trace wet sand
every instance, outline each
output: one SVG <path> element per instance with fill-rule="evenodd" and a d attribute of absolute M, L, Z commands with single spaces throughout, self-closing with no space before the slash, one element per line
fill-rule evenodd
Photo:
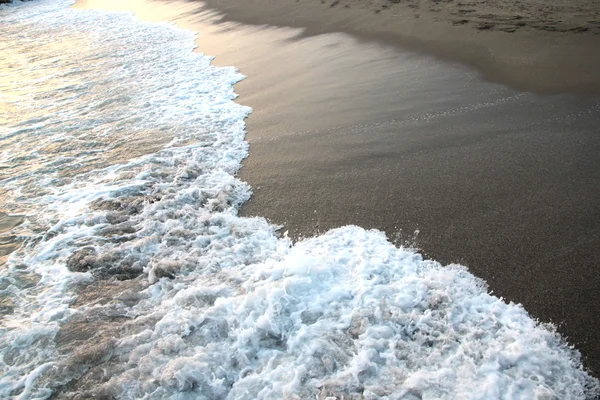
<path fill-rule="evenodd" d="M 0 267 L 4 266 L 10 254 L 20 247 L 20 242 L 18 237 L 12 234 L 12 230 L 23 222 L 23 217 L 18 215 L 9 215 L 0 211 Z"/>
<path fill-rule="evenodd" d="M 393 241 L 417 245 L 425 255 L 444 263 L 459 262 L 488 282 L 492 292 L 520 304 L 541 321 L 555 323 L 562 334 L 583 353 L 585 365 L 597 375 L 600 371 L 600 304 L 598 297 L 600 286 L 600 157 L 600 98 L 588 96 L 527 94 L 482 79 L 479 71 L 390 45 L 385 41 L 371 41 L 342 34 L 308 35 L 303 30 L 222 22 L 223 17 L 206 12 L 197 2 L 153 2 L 138 0 L 125 3 L 97 2 L 101 7 L 131 7 L 144 19 L 173 21 L 201 32 L 198 50 L 216 56 L 216 65 L 236 65 L 249 78 L 236 86 L 240 102 L 255 109 L 248 121 L 248 140 L 252 148 L 239 176 L 254 187 L 254 196 L 241 212 L 267 217 L 295 237 L 308 236 L 338 226 L 352 224 L 384 230 Z M 78 5 L 92 7 L 95 1 L 85 0 Z"/>

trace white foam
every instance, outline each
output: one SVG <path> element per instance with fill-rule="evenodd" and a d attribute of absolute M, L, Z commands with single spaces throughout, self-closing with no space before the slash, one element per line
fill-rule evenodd
<path fill-rule="evenodd" d="M 580 399 L 599 395 L 598 382 L 583 371 L 576 351 L 568 347 L 550 325 L 540 325 L 520 307 L 487 294 L 485 284 L 459 265 L 442 266 L 407 249 L 393 247 L 381 232 L 348 226 L 293 245 L 262 218 L 238 218 L 236 209 L 251 196 L 249 186 L 233 177 L 248 151 L 244 136 L 244 119 L 251 109 L 235 104 L 232 85 L 243 77 L 235 69 L 211 67 L 209 57 L 192 53 L 195 35 L 168 24 L 141 23 L 130 15 L 66 9 L 68 2 L 50 0 L 12 9 L 0 18 L 4 38 L 0 50 L 11 56 L 19 77 L 35 82 L 27 93 L 19 90 L 19 83 L 0 79 L 7 97 L 8 123 L 0 126 L 3 146 L 2 162 L 16 165 L 10 178 L 0 184 L 9 191 L 4 206 L 26 209 L 29 221 L 18 229 L 26 243 L 0 274 L 4 290 L 16 293 L 15 310 L 0 325 L 0 396 L 4 398 L 45 398 L 60 390 L 121 398 L 240 399 L 323 398 L 483 399 Z M 117 296 L 107 303 L 73 308 L 71 287 L 100 280 L 97 270 L 144 271 L 150 284 L 131 305 Z M 107 318 L 97 340 L 83 345 L 58 343 L 57 336 L 68 321 L 100 313 L 127 318 L 116 331 Z M 66 260 L 81 249 L 89 250 L 94 267 L 88 272 L 69 272 Z M 97 367 L 109 372 L 106 378 L 66 390 L 64 385 Z M 159 144 L 160 150 L 130 158 L 140 137 Z M 23 272 L 41 276 L 38 285 L 24 288 L 17 283 Z M 37 161 L 20 168 L 23 159 Z M 6 64 L 0 64 L 0 73 L 7 74 Z"/>
<path fill-rule="evenodd" d="M 134 367 L 105 384 L 104 390 L 127 397 L 163 398 L 177 393 L 178 398 L 291 398 L 369 398 L 482 399 L 506 398 L 517 399 L 583 398 L 590 378 L 580 370 L 571 350 L 549 326 L 539 326 L 519 305 L 509 304 L 486 293 L 485 284 L 457 265 L 443 267 L 408 250 L 393 247 L 381 232 L 346 226 L 300 243 L 288 250 L 282 248 L 275 259 L 208 275 L 202 270 L 194 271 L 185 282 L 160 281 L 152 290 L 154 296 L 134 309 L 152 310 L 161 317 L 153 329 L 119 343 L 118 353 Z M 240 276 L 244 279 L 231 284 L 231 278 Z M 135 380 L 143 373 L 150 379 Z"/>

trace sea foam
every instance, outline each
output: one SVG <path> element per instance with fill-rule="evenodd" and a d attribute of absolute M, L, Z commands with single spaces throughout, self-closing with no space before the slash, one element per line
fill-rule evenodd
<path fill-rule="evenodd" d="M 240 218 L 236 211 L 251 195 L 250 187 L 234 177 L 249 149 L 244 139 L 244 119 L 252 110 L 235 103 L 234 84 L 244 77 L 236 69 L 212 67 L 210 57 L 193 52 L 195 34 L 170 25 L 141 22 L 131 15 L 68 9 L 69 2 L 51 0 L 1 8 L 0 14 L 3 59 L 0 63 L 0 109 L 5 110 L 0 122 L 1 163 L 9 170 L 0 185 L 5 192 L 2 207 L 27 213 L 27 222 L 12 230 L 24 243 L 0 272 L 0 296 L 11 301 L 0 325 L 0 398 L 64 398 L 283 399 L 585 399 L 600 395 L 598 382 L 583 370 L 578 352 L 567 345 L 551 325 L 539 324 L 521 307 L 488 294 L 486 284 L 459 265 L 441 266 L 410 249 L 394 247 L 382 232 L 349 226 L 293 244 L 263 218 Z"/>

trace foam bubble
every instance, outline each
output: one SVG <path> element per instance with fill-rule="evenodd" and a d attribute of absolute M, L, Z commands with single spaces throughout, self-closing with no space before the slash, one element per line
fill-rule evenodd
<path fill-rule="evenodd" d="M 444 267 L 409 250 L 393 247 L 381 232 L 347 226 L 299 243 L 265 262 L 207 275 L 195 270 L 193 278 L 173 291 L 173 282 L 165 280 L 155 284 L 164 288 L 134 308 L 153 309 L 160 317 L 153 328 L 136 337 L 120 342 L 118 350 L 124 362 L 134 367 L 94 390 L 130 397 L 160 398 L 178 393 L 182 397 L 201 394 L 206 398 L 419 398 L 423 399 L 560 398 L 584 398 L 590 379 L 579 367 L 575 354 L 551 327 L 538 325 L 521 306 L 506 303 L 487 293 L 485 284 L 458 264 Z M 150 377 L 147 381 L 136 381 L 142 370 Z M 232 275 L 244 277 L 243 281 L 229 279 Z"/>

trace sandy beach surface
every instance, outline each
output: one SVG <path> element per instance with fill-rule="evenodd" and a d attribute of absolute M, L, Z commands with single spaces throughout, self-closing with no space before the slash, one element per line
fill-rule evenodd
<path fill-rule="evenodd" d="M 519 89 L 553 93 L 562 91 L 599 92 L 600 88 L 600 36 L 600 2 L 593 0 L 578 1 L 560 0 L 545 1 L 537 0 L 512 1 L 501 0 L 250 0 L 206 0 L 207 4 L 225 13 L 225 19 L 252 23 L 302 27 L 308 35 L 337 31 L 349 32 L 363 38 L 383 40 L 417 50 L 426 50 L 448 59 L 465 62 L 480 69 L 488 79 L 512 85 Z"/>
<path fill-rule="evenodd" d="M 501 2 L 326 1 L 210 0 L 207 4 L 226 14 L 215 14 L 199 2 L 133 0 L 129 2 L 83 0 L 77 6 L 135 10 L 144 19 L 176 21 L 180 26 L 200 31 L 199 50 L 216 56 L 216 65 L 236 65 L 248 78 L 236 86 L 240 102 L 255 109 L 247 122 L 250 152 L 239 177 L 253 186 L 254 196 L 243 209 L 243 214 L 265 216 L 297 238 L 349 224 L 384 230 L 392 240 L 416 246 L 427 256 L 444 263 L 459 262 L 487 281 L 493 293 L 520 304 L 543 322 L 552 322 L 582 353 L 585 365 L 597 376 L 600 371 L 600 308 L 598 298 L 600 283 L 600 157 L 600 98 L 576 93 L 598 91 L 600 78 L 594 69 L 600 55 L 590 47 L 599 43 L 598 2 L 579 2 L 576 8 L 565 2 L 522 2 L 508 8 Z M 424 49 L 451 61 L 430 56 Z M 533 89 L 538 94 L 518 90 Z"/>

